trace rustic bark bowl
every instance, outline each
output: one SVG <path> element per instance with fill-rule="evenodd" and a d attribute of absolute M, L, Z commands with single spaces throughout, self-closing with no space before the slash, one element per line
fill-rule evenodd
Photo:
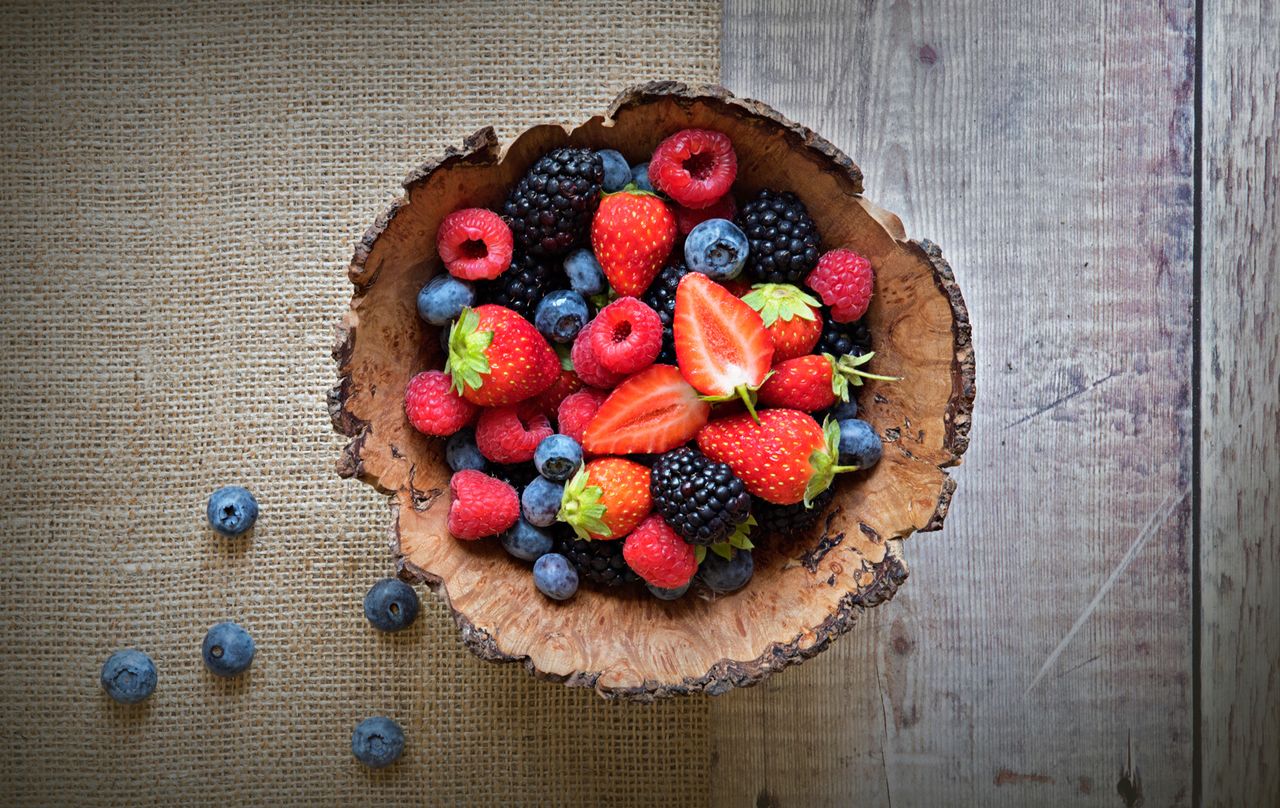
<path fill-rule="evenodd" d="M 888 601 L 907 577 L 896 541 L 914 532 L 941 529 L 955 486 L 945 469 L 958 463 L 967 446 L 976 370 L 965 303 L 950 268 L 934 244 L 906 239 L 900 219 L 863 198 L 859 168 L 833 145 L 758 102 L 736 98 L 722 88 L 660 82 L 622 92 L 607 112 L 573 129 L 549 124 L 528 129 L 502 152 L 490 127 L 407 176 L 402 197 L 361 238 L 348 272 L 355 289 L 334 353 L 341 379 L 329 397 L 335 429 L 351 438 L 337 463 L 340 475 L 361 479 L 392 496 L 392 546 L 402 578 L 428 584 L 449 605 L 466 646 L 486 660 L 522 663 L 535 676 L 594 689 L 603 696 L 640 699 L 753 685 L 779 669 L 811 657 L 852 626 L 860 611 Z M 886 438 L 884 458 L 872 471 L 842 478 L 832 507 L 811 532 L 769 542 L 756 552 L 755 577 L 745 590 L 726 596 L 688 596 L 676 602 L 583 589 L 567 603 L 551 603 L 535 591 L 528 566 L 509 557 L 496 542 L 459 542 L 446 532 L 448 477 L 442 442 L 414 432 L 402 411 L 402 392 L 413 373 L 442 365 L 438 331 L 416 317 L 415 294 L 442 267 L 434 249 L 436 226 L 448 212 L 464 206 L 496 207 L 537 156 L 562 145 L 617 148 L 633 162 L 645 160 L 662 137 L 686 126 L 712 128 L 730 135 L 740 160 L 736 191 L 744 198 L 764 186 L 795 191 L 808 207 L 828 247 L 847 246 L 869 257 L 877 271 L 875 297 L 868 314 L 877 352 L 874 371 L 903 378 L 897 383 L 872 382 L 861 394 L 862 414 Z"/>

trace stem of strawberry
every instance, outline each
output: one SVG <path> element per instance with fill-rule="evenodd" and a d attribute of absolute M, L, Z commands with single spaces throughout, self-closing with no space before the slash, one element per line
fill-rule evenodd
<path fill-rule="evenodd" d="M 753 392 L 748 385 L 740 385 L 735 388 L 735 391 L 745 404 L 747 410 L 755 422 L 759 423 L 760 420 L 756 411 Z"/>

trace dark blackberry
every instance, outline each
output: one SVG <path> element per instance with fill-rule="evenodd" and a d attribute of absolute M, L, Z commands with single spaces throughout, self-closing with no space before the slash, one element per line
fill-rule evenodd
<path fill-rule="evenodd" d="M 563 288 L 567 285 L 559 267 L 516 249 L 509 268 L 496 279 L 479 283 L 478 296 L 483 302 L 502 305 L 515 311 L 532 322 L 537 305 L 546 294 L 554 289 Z"/>
<path fill-rule="evenodd" d="M 828 317 L 824 317 L 822 333 L 815 349 L 815 353 L 828 353 L 838 357 L 848 354 L 859 355 L 864 354 L 871 350 L 872 345 L 870 332 L 861 320 L 850 323 L 839 323 Z"/>
<path fill-rule="evenodd" d="M 532 462 L 527 463 L 501 464 L 491 464 L 488 470 L 489 474 L 510 484 L 519 492 L 533 480 L 538 474 L 537 470 Z"/>
<path fill-rule="evenodd" d="M 750 250 L 745 267 L 745 274 L 762 282 L 800 285 L 819 260 L 820 240 L 816 227 L 803 204 L 794 193 L 763 189 L 740 209 L 734 221 L 748 237 Z"/>
<path fill-rule="evenodd" d="M 665 453 L 653 464 L 650 484 L 653 507 L 679 535 L 692 544 L 707 545 L 725 540 L 738 525 L 746 521 L 751 512 L 751 499 L 743 483 L 726 464 L 711 460 L 695 449 L 684 447 Z"/>
<path fill-rule="evenodd" d="M 639 576 L 626 565 L 623 555 L 624 540 L 583 540 L 570 531 L 568 535 L 558 535 L 556 542 L 556 551 L 565 556 L 579 573 L 580 578 L 603 587 L 617 587 L 639 581 Z"/>
<path fill-rule="evenodd" d="M 658 313 L 663 329 L 662 348 L 656 362 L 667 364 L 676 364 L 672 325 L 677 287 L 680 280 L 691 271 L 680 262 L 663 268 L 643 295 L 643 301 Z"/>
<path fill-rule="evenodd" d="M 504 204 L 503 213 L 512 230 L 516 243 L 529 253 L 541 256 L 559 256 L 584 241 L 599 202 L 604 170 L 601 158 L 590 150 L 566 148 L 559 148 L 540 158 L 519 182 Z"/>
<path fill-rule="evenodd" d="M 777 505 L 758 498 L 753 500 L 752 513 L 758 524 L 752 529 L 751 538 L 762 538 L 772 535 L 802 532 L 813 526 L 824 513 L 833 500 L 835 491 L 833 485 L 813 498 L 811 508 L 806 509 L 803 502 L 786 505 Z"/>

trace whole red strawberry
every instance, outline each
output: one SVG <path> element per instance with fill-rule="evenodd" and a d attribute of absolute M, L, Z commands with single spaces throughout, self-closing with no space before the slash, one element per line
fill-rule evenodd
<path fill-rule="evenodd" d="M 583 383 L 574 370 L 571 363 L 562 356 L 561 361 L 562 368 L 558 379 L 549 388 L 528 400 L 534 409 L 550 418 L 555 418 L 562 401 L 570 395 L 583 388 Z"/>
<path fill-rule="evenodd" d="M 668 451 L 689 441 L 709 417 L 710 407 L 685 380 L 678 369 L 669 365 L 653 365 L 625 382 L 611 393 L 590 422 L 581 442 L 587 453 L 599 454 L 659 453 Z"/>
<path fill-rule="evenodd" d="M 774 363 L 808 354 L 812 351 L 821 336 L 823 325 L 819 310 L 820 302 L 794 285 L 786 284 L 757 284 L 741 299 L 758 312 L 774 344 Z"/>
<path fill-rule="evenodd" d="M 566 523 L 583 539 L 622 539 L 651 511 L 650 470 L 641 464 L 623 458 L 608 457 L 587 462 L 565 486 L 560 513 L 557 518 Z"/>
<path fill-rule="evenodd" d="M 865 378 L 896 382 L 895 377 L 872 374 L 860 368 L 875 355 L 870 353 L 860 356 L 845 356 L 838 358 L 828 354 L 802 356 L 775 364 L 771 375 L 759 390 L 758 401 L 761 406 L 789 408 L 811 412 L 827 408 L 838 401 L 848 401 L 849 386 L 861 386 Z"/>
<path fill-rule="evenodd" d="M 862 317 L 866 312 L 873 294 L 874 273 L 869 260 L 857 253 L 846 249 L 835 249 L 821 256 L 816 267 L 806 278 L 806 284 L 817 293 L 829 308 L 832 319 L 838 322 L 852 322 Z"/>
<path fill-rule="evenodd" d="M 690 582 L 698 567 L 694 547 L 683 540 L 658 514 L 652 514 L 639 524 L 626 538 L 623 550 L 624 559 L 629 567 L 648 583 L 656 587 L 667 589 L 679 588 Z"/>
<path fill-rule="evenodd" d="M 641 191 L 623 191 L 603 196 L 592 223 L 591 238 L 594 253 L 611 285 L 620 295 L 638 297 L 645 291 L 670 254 L 675 241 L 676 227 L 674 216 L 664 202 L 655 194 Z"/>
<path fill-rule="evenodd" d="M 449 333 L 449 356 L 444 370 L 452 377 L 454 389 L 469 401 L 481 406 L 500 406 L 519 402 L 543 392 L 559 378 L 561 368 L 559 358 L 536 328 L 516 312 L 501 306 L 489 304 L 472 309 L 466 307 Z"/>
<path fill-rule="evenodd" d="M 478 408 L 451 389 L 451 381 L 445 373 L 436 370 L 416 374 L 410 381 L 405 390 L 405 411 L 411 425 L 420 432 L 434 436 L 448 436 L 471 423 L 477 415 Z"/>
<path fill-rule="evenodd" d="M 837 465 L 840 432 L 837 422 L 829 420 L 822 427 L 807 413 L 791 409 L 760 410 L 758 422 L 745 414 L 712 421 L 700 430 L 697 441 L 699 447 L 708 458 L 727 464 L 742 481 L 751 494 L 774 504 L 785 505 L 803 501 L 807 507 L 815 497 L 830 486 L 836 473 L 856 470 L 856 467 Z"/>
<path fill-rule="evenodd" d="M 772 361 L 773 345 L 760 317 L 751 307 L 703 274 L 691 271 L 680 280 L 677 290 L 673 321 L 673 334 L 679 370 L 693 387 L 713 401 L 741 398 L 750 411 L 754 412 L 753 393 L 765 379 Z"/>
<path fill-rule="evenodd" d="M 737 174 L 737 159 L 729 137 L 718 131 L 702 129 L 684 129 L 664 139 L 655 150 L 650 160 L 648 174 L 653 186 L 687 208 L 701 208 L 708 207 L 727 194 Z"/>
<path fill-rule="evenodd" d="M 514 525 L 519 515 L 519 499 L 512 485 L 475 470 L 465 470 L 455 473 L 450 480 L 451 499 L 447 519 L 448 531 L 458 539 L 473 540 L 500 533 Z"/>

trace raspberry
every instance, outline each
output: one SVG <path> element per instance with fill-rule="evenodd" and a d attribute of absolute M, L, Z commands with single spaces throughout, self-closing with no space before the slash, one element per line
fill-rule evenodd
<path fill-rule="evenodd" d="M 606 370 L 601 364 L 592 344 L 591 335 L 596 320 L 592 320 L 579 332 L 571 349 L 571 360 L 575 371 L 585 384 L 602 389 L 611 389 L 621 382 L 625 376 Z"/>
<path fill-rule="evenodd" d="M 806 284 L 817 293 L 830 310 L 830 317 L 837 322 L 851 322 L 859 319 L 865 314 L 873 293 L 874 272 L 868 259 L 855 252 L 845 249 L 836 249 L 822 255 L 816 267 L 806 278 Z"/>
<path fill-rule="evenodd" d="M 446 216 L 438 229 L 436 243 L 437 250 L 449 273 L 464 280 L 494 279 L 503 273 L 511 263 L 513 251 L 513 238 L 510 228 L 496 213 L 482 208 L 470 208 L 456 211 Z"/>
<path fill-rule="evenodd" d="M 658 314 L 635 297 L 623 297 L 611 303 L 599 312 L 593 323 L 590 339 L 592 352 L 606 371 L 622 375 L 633 374 L 653 364 L 662 347 L 663 326 Z"/>
<path fill-rule="evenodd" d="M 557 419 L 560 434 L 566 435 L 581 443 L 587 426 L 595 416 L 601 405 L 608 396 L 608 392 L 590 388 L 586 388 L 566 397 L 560 404 Z"/>
<path fill-rule="evenodd" d="M 533 407 L 520 404 L 482 410 L 476 426 L 476 443 L 481 454 L 492 462 L 506 464 L 528 462 L 532 459 L 538 443 L 553 432 L 548 419 Z"/>
<path fill-rule="evenodd" d="M 506 483 L 475 470 L 464 470 L 454 474 L 450 480 L 451 501 L 448 513 L 447 525 L 449 532 L 459 539 L 473 540 L 500 533 L 512 526 L 519 516 L 519 500 L 514 489 Z"/>
<path fill-rule="evenodd" d="M 451 379 L 446 373 L 436 370 L 415 374 L 405 389 L 405 412 L 412 426 L 421 433 L 434 436 L 447 436 L 470 424 L 475 418 L 478 408 L 451 389 Z"/>
<path fill-rule="evenodd" d="M 652 514 L 639 524 L 625 540 L 623 555 L 627 565 L 648 583 L 661 588 L 671 589 L 685 585 L 692 579 L 698 567 L 693 547 L 687 543 L 657 514 Z"/>
<path fill-rule="evenodd" d="M 674 206 L 674 212 L 679 233 L 683 236 L 688 234 L 697 225 L 709 219 L 720 218 L 732 221 L 737 211 L 736 203 L 729 193 L 712 202 L 708 207 L 698 209 L 690 208 L 680 205 Z"/>
<path fill-rule="evenodd" d="M 649 177 L 655 188 L 671 197 L 675 202 L 688 208 L 704 208 L 713 204 L 728 192 L 737 172 L 737 159 L 729 138 L 720 132 L 698 129 L 686 129 L 672 135 L 661 142 L 655 150 L 649 164 Z"/>

